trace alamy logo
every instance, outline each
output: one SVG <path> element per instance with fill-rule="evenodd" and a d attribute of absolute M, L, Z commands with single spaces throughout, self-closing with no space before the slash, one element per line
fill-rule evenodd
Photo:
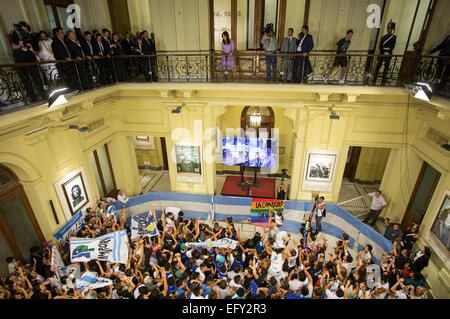
<path fill-rule="evenodd" d="M 381 7 L 376 4 L 370 4 L 367 8 L 367 13 L 371 13 L 367 19 L 366 22 L 367 27 L 371 29 L 376 28 L 380 28 L 381 20 Z"/>
<path fill-rule="evenodd" d="M 66 12 L 70 14 L 69 15 L 66 21 L 67 27 L 72 29 L 75 28 L 81 28 L 81 9 L 79 5 L 75 4 L 71 4 L 67 7 Z"/>
<path fill-rule="evenodd" d="M 90 252 L 96 250 L 93 248 L 89 249 L 89 247 L 85 245 L 80 245 L 75 248 L 72 253 L 72 257 L 73 259 L 83 257 L 90 258 Z"/>

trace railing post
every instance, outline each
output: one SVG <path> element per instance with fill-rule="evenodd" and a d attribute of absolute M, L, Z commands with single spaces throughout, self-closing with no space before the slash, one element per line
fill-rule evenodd
<path fill-rule="evenodd" d="M 171 78 L 170 71 L 171 73 L 170 62 L 169 57 L 167 54 L 166 57 L 167 67 L 168 81 L 171 82 Z"/>
<path fill-rule="evenodd" d="M 188 83 L 190 79 L 189 76 L 189 64 L 188 55 L 186 55 L 186 75 Z"/>
<path fill-rule="evenodd" d="M 74 63 L 75 68 L 77 75 L 77 76 L 79 83 L 80 91 L 84 91 L 83 90 L 81 79 L 79 72 L 78 67 L 76 62 L 72 62 L 70 63 Z"/>
<path fill-rule="evenodd" d="M 208 55 L 205 56 L 206 64 L 206 82 L 208 82 L 209 78 L 209 68 Z"/>
<path fill-rule="evenodd" d="M 114 63 L 115 58 L 113 55 L 111 58 L 113 66 L 114 75 L 115 79 L 115 82 L 118 83 L 118 79 L 116 70 L 115 61 Z"/>

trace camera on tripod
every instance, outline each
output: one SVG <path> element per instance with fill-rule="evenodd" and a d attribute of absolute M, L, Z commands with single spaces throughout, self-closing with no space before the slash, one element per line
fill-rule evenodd
<path fill-rule="evenodd" d="M 271 31 L 274 32 L 274 27 L 273 23 L 270 23 L 266 25 L 265 28 L 262 29 L 261 34 L 262 35 L 266 34 L 268 35 Z"/>

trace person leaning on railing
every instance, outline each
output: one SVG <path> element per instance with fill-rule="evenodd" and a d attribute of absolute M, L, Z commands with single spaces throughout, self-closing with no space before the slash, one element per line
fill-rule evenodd
<path fill-rule="evenodd" d="M 31 35 L 31 28 L 27 23 L 22 21 L 17 25 L 13 25 L 13 29 L 10 34 L 11 36 L 11 47 L 13 51 L 13 58 L 15 63 L 33 63 L 37 62 L 38 51 L 38 47 L 33 47 L 33 39 Z M 30 65 L 28 66 L 16 66 L 15 68 L 26 91 L 27 96 L 31 99 L 31 101 L 39 100 L 39 96 L 36 95 L 33 84 L 36 84 L 40 96 L 44 99 L 46 98 L 46 94 L 44 90 L 39 69 L 37 65 Z"/>

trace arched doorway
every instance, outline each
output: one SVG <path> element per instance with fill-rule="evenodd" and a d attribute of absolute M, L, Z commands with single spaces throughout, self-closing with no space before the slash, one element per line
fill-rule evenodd
<path fill-rule="evenodd" d="M 29 249 L 34 246 L 40 247 L 45 240 L 24 190 L 17 176 L 8 168 L 0 164 L 0 260 L 3 260 L 0 272 L 4 274 L 7 270 L 5 261 L 7 257 L 12 256 L 21 261 L 28 261 L 29 253 Z"/>
<path fill-rule="evenodd" d="M 243 109 L 241 116 L 241 128 L 245 131 L 252 129 L 256 129 L 256 137 L 261 137 L 260 134 L 269 134 L 265 137 L 272 138 L 272 130 L 274 127 L 275 122 L 275 118 L 274 113 L 271 107 L 248 106 Z"/>

